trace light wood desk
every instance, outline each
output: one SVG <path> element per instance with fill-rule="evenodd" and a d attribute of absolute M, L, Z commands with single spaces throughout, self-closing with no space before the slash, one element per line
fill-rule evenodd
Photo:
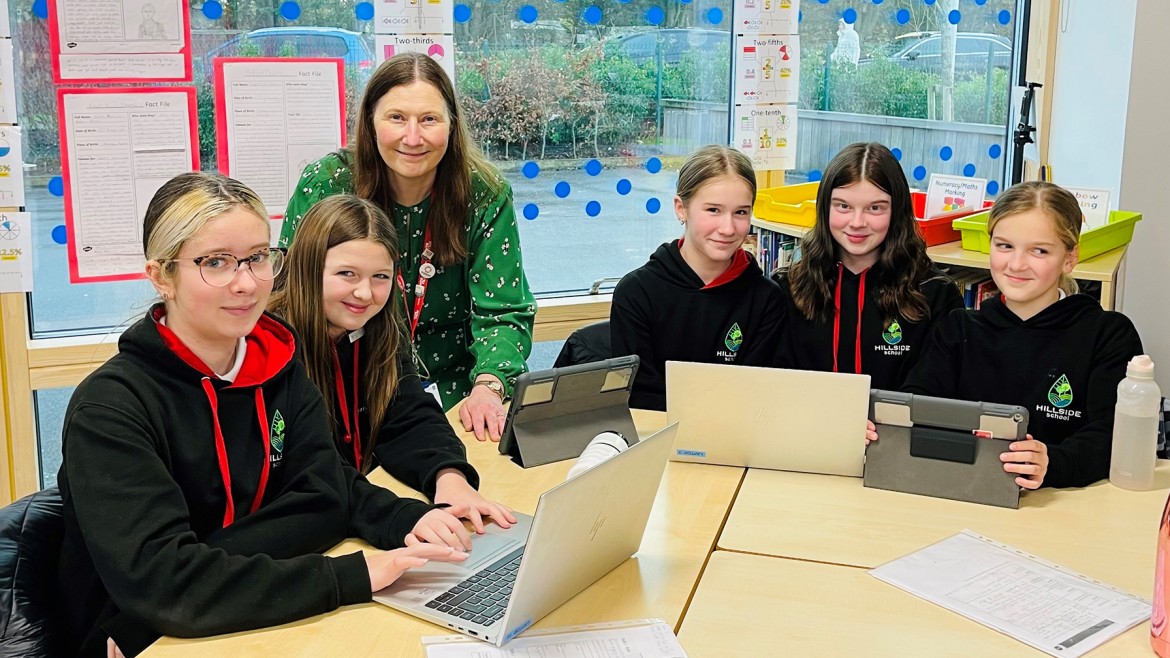
<path fill-rule="evenodd" d="M 1170 484 L 1170 461 L 1160 461 L 1157 472 L 1157 491 L 1133 493 L 1102 482 L 1083 489 L 1043 490 L 1023 494 L 1018 511 L 862 487 L 862 479 L 756 470 L 749 470 L 717 546 L 721 549 L 870 568 L 898 558 L 967 528 L 1144 597 L 1151 597 L 1157 529 Z"/>
<path fill-rule="evenodd" d="M 672 462 L 668 465 L 639 553 L 536 624 L 537 628 L 646 617 L 661 617 L 676 629 L 744 474 L 744 469 Z M 425 656 L 419 638 L 426 635 L 443 635 L 452 632 L 374 603 L 354 606 L 280 627 L 199 640 L 162 639 L 141 655 L 150 658 L 225 656 L 243 658 L 267 656 L 318 658 L 325 656 L 396 658 Z M 572 460 L 523 470 L 498 452 L 498 444 L 476 441 L 473 436 L 461 433 L 467 446 L 469 461 L 480 471 L 483 495 L 531 515 L 541 493 L 563 481 Z M 642 435 L 665 426 L 665 413 L 635 412 L 636 423 Z M 369 479 L 407 495 L 409 491 L 380 470 Z M 360 541 L 346 541 L 329 553 L 342 554 L 369 547 Z M 458 416 L 453 411 L 448 417 L 459 432 Z"/>
<path fill-rule="evenodd" d="M 1046 654 L 965 618 L 880 581 L 857 568 L 717 551 L 711 558 L 678 636 L 690 658 L 723 658 L 727 656 L 792 656 L 888 658 L 892 656 L 966 658 L 1006 657 L 1041 658 Z M 1092 658 L 1130 658 L 1153 655 L 1149 647 L 1147 621 L 1088 654 Z"/>

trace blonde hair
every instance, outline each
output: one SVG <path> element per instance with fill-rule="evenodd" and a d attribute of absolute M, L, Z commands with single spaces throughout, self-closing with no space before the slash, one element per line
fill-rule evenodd
<path fill-rule="evenodd" d="M 757 191 L 757 181 L 750 159 L 738 150 L 726 146 L 708 145 L 698 150 L 691 155 L 680 169 L 675 194 L 687 205 L 700 188 L 711 180 L 724 176 L 739 176 L 749 187 L 754 201 Z"/>
<path fill-rule="evenodd" d="M 1070 253 L 1078 247 L 1083 216 L 1079 203 L 1072 194 L 1060 186 L 1045 181 L 1030 181 L 1017 184 L 1006 190 L 998 197 L 990 211 L 988 223 L 988 234 L 993 236 L 996 225 L 1003 219 L 1035 209 L 1041 210 L 1051 221 L 1051 225 L 1059 241 Z M 1062 272 L 1058 286 L 1067 294 L 1076 294 L 1080 287 L 1070 275 Z"/>
<path fill-rule="evenodd" d="M 267 224 L 268 214 L 258 195 L 242 183 L 216 173 L 204 172 L 188 172 L 174 177 L 160 187 L 151 200 L 145 214 L 143 226 L 143 249 L 147 261 L 161 261 L 163 278 L 169 278 L 178 266 L 175 261 L 186 242 L 193 238 L 211 220 L 221 216 L 236 208 L 246 208 Z"/>

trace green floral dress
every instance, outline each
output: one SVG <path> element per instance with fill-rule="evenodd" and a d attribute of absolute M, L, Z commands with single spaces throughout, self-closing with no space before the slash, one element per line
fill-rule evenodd
<path fill-rule="evenodd" d="M 516 378 L 527 369 L 526 360 L 531 351 L 536 303 L 525 278 L 510 186 L 502 180 L 498 194 L 493 192 L 478 172 L 473 172 L 473 197 L 466 226 L 468 254 L 465 261 L 451 267 L 436 266 L 436 275 L 430 279 L 414 343 L 421 377 L 438 385 L 446 411 L 469 393 L 474 379 L 483 372 L 501 379 L 509 396 Z M 354 193 L 353 177 L 346 155 L 337 151 L 307 166 L 289 203 L 280 237 L 280 246 L 289 246 L 304 214 L 318 201 L 334 194 Z M 429 199 L 409 208 L 395 204 L 387 210 L 398 232 L 403 262 L 407 313 L 414 311 L 414 285 L 418 280 Z"/>

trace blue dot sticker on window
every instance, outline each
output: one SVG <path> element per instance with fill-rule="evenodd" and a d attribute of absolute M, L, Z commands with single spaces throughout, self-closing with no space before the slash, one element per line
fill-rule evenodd
<path fill-rule="evenodd" d="M 457 4 L 454 8 L 454 20 L 459 23 L 466 23 L 471 19 L 472 11 L 468 5 L 464 4 Z"/>
<path fill-rule="evenodd" d="M 1008 25 L 1011 21 L 1012 16 L 1010 11 L 1005 9 L 1000 11 L 998 15 L 998 22 L 1003 25 Z"/>
<path fill-rule="evenodd" d="M 941 160 L 945 161 L 949 161 L 953 156 L 953 149 L 948 146 L 943 146 L 939 152 L 939 156 Z"/>
<path fill-rule="evenodd" d="M 931 6 L 935 4 L 935 0 L 924 0 L 924 4 Z"/>
<path fill-rule="evenodd" d="M 823 172 L 820 170 L 812 170 L 808 173 L 807 178 L 808 182 L 816 182 L 822 180 L 823 176 Z"/>
<path fill-rule="evenodd" d="M 518 18 L 525 23 L 530 24 L 534 23 L 538 18 L 538 12 L 536 8 L 530 5 L 524 5 L 517 12 Z"/>
<path fill-rule="evenodd" d="M 373 20 L 375 12 L 373 4 L 369 2 L 360 2 L 355 5 L 355 15 L 358 20 L 365 21 Z"/>
<path fill-rule="evenodd" d="M 51 235 L 52 239 L 56 244 L 61 245 L 67 244 L 67 230 L 65 225 L 57 225 L 52 230 Z"/>
<path fill-rule="evenodd" d="M 536 204 L 528 203 L 523 208 L 523 216 L 528 220 L 535 220 L 539 215 L 539 208 Z"/>
<path fill-rule="evenodd" d="M 656 157 L 651 157 L 646 161 L 645 166 L 646 170 L 650 173 L 655 174 L 662 170 L 662 163 L 660 159 Z"/>
<path fill-rule="evenodd" d="M 647 200 L 645 208 L 649 214 L 655 214 L 659 212 L 661 208 L 661 203 L 659 199 L 655 198 L 651 198 Z"/>
<path fill-rule="evenodd" d="M 223 6 L 218 0 L 208 0 L 203 3 L 201 10 L 205 17 L 211 20 L 217 20 L 223 16 Z"/>
<path fill-rule="evenodd" d="M 969 177 L 974 177 L 976 173 L 976 166 L 972 163 L 966 163 L 962 171 L 964 176 Z"/>
<path fill-rule="evenodd" d="M 559 181 L 554 188 L 554 192 L 558 198 L 565 198 L 571 193 L 571 187 L 569 183 L 565 181 Z"/>
<path fill-rule="evenodd" d="M 524 164 L 521 171 L 525 177 L 530 179 L 535 178 L 540 174 L 540 166 L 535 161 L 529 161 Z"/>
<path fill-rule="evenodd" d="M 35 16 L 42 19 L 48 19 L 48 11 L 47 0 L 35 0 L 32 6 L 32 10 Z"/>
<path fill-rule="evenodd" d="M 603 15 L 602 10 L 596 6 L 591 6 L 583 11 L 583 18 L 587 23 L 595 25 L 601 22 Z"/>
<path fill-rule="evenodd" d="M 663 22 L 665 17 L 664 12 L 661 7 L 653 6 L 646 11 L 645 18 L 648 24 L 655 25 L 659 25 Z"/>
<path fill-rule="evenodd" d="M 280 8 L 280 12 L 283 18 L 290 21 L 295 21 L 301 16 L 301 8 L 297 2 L 288 1 L 281 4 Z"/>
<path fill-rule="evenodd" d="M 974 0 L 975 4 L 979 6 L 983 6 L 986 4 L 987 0 Z"/>
<path fill-rule="evenodd" d="M 597 176 L 603 171 L 603 165 L 598 159 L 591 159 L 585 164 L 584 168 L 587 174 L 591 176 Z"/>
<path fill-rule="evenodd" d="M 601 205 L 598 201 L 594 200 L 588 202 L 586 206 L 586 213 L 591 217 L 595 217 L 599 215 L 601 211 Z"/>
<path fill-rule="evenodd" d="M 925 166 L 920 165 L 915 167 L 912 173 L 915 180 L 920 181 L 925 180 L 927 173 Z"/>
<path fill-rule="evenodd" d="M 910 21 L 911 17 L 911 12 L 907 9 L 903 8 L 898 10 L 895 14 L 895 20 L 901 25 L 905 25 Z"/>
<path fill-rule="evenodd" d="M 994 144 L 990 146 L 988 152 L 990 159 L 998 159 L 1002 154 L 1002 146 L 998 144 Z"/>
<path fill-rule="evenodd" d="M 630 193 L 632 189 L 632 184 L 628 179 L 622 178 L 617 182 L 616 187 L 616 191 L 621 195 L 626 195 Z"/>
<path fill-rule="evenodd" d="M 881 5 L 883 2 L 883 0 L 872 0 L 872 3 L 875 5 Z"/>
<path fill-rule="evenodd" d="M 951 10 L 948 14 L 947 21 L 952 25 L 958 25 L 961 21 L 961 11 L 957 10 Z"/>
<path fill-rule="evenodd" d="M 60 176 L 55 176 L 50 179 L 47 186 L 48 190 L 53 196 L 62 197 L 64 194 L 64 189 L 63 178 Z"/>
<path fill-rule="evenodd" d="M 828 0 L 819 0 L 817 1 L 821 4 L 826 4 L 830 1 Z"/>
<path fill-rule="evenodd" d="M 987 194 L 995 196 L 1000 191 L 1000 185 L 998 181 L 992 180 L 987 183 L 986 190 Z"/>
<path fill-rule="evenodd" d="M 712 7 L 706 12 L 705 17 L 708 23 L 715 25 L 719 25 L 723 20 L 723 13 L 721 9 L 717 7 Z"/>
<path fill-rule="evenodd" d="M 895 159 L 900 162 L 903 156 L 903 151 L 899 148 L 892 148 L 891 152 Z"/>
<path fill-rule="evenodd" d="M 849 24 L 854 24 L 857 19 L 857 11 L 852 8 L 848 8 L 843 12 L 842 17 L 845 22 Z"/>

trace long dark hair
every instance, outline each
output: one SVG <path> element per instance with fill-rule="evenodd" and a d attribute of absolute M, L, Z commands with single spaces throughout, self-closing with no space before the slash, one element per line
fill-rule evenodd
<path fill-rule="evenodd" d="M 357 195 L 387 209 L 395 201 L 387 167 L 379 152 L 374 124 L 374 113 L 378 101 L 395 87 L 421 81 L 431 84 L 437 89 L 444 100 L 450 121 L 450 132 L 447 150 L 437 167 L 433 189 L 442 192 L 432 194 L 427 222 L 431 229 L 436 263 L 447 266 L 462 262 L 467 256 L 466 227 L 468 209 L 472 203 L 472 171 L 478 172 L 492 191 L 498 193 L 502 186 L 502 180 L 498 172 L 486 159 L 470 136 L 451 81 L 441 66 L 430 57 L 422 53 L 407 52 L 394 56 L 379 66 L 369 81 L 361 100 L 354 140 L 351 144 L 355 191 Z"/>
<path fill-rule="evenodd" d="M 878 258 L 869 275 L 875 283 L 879 308 L 886 322 L 899 315 L 911 322 L 919 321 L 929 316 L 929 304 L 919 288 L 934 267 L 926 254 L 926 246 L 917 226 L 906 178 L 891 151 L 879 143 L 854 143 L 837 154 L 826 168 L 817 193 L 815 226 L 802 243 L 802 258 L 793 265 L 787 274 L 794 303 L 806 318 L 828 320 L 834 313 L 833 292 L 838 274 L 837 245 L 831 234 L 829 218 L 833 190 L 867 180 L 891 197 L 891 215 L 887 236 L 878 248 Z"/>
<path fill-rule="evenodd" d="M 302 359 L 310 379 L 325 398 L 329 417 L 334 421 L 334 408 L 337 403 L 333 346 L 323 306 L 323 277 L 326 254 L 333 247 L 354 240 L 370 240 L 386 248 L 392 262 L 397 262 L 399 255 L 397 237 L 393 224 L 384 212 L 373 203 L 353 195 L 344 194 L 329 197 L 315 204 L 304 216 L 288 254 L 268 309 L 285 319 L 299 335 Z M 393 281 L 386 306 L 365 324 L 363 341 L 366 366 L 360 382 L 370 419 L 370 438 L 363 446 L 362 464 L 365 471 L 369 469 L 376 436 L 398 383 L 397 354 L 403 342 L 404 329 L 396 314 L 399 291 Z M 337 432 L 337 423 L 333 422 L 334 438 L 340 450 L 345 451 L 344 440 Z"/>

